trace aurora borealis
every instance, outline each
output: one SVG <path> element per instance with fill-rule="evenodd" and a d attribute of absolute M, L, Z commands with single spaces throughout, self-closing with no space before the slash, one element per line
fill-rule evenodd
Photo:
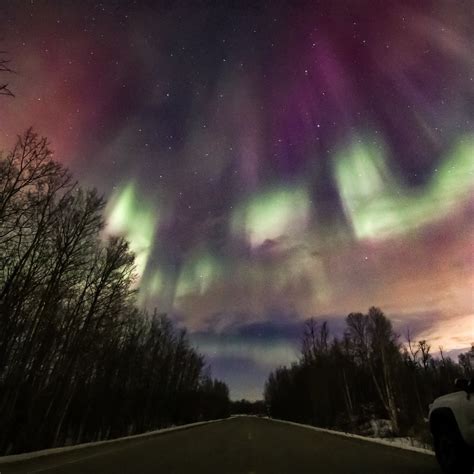
<path fill-rule="evenodd" d="M 136 256 L 140 305 L 167 312 L 188 329 L 217 374 L 229 383 L 233 397 L 259 398 L 267 371 L 295 359 L 303 320 L 311 316 L 327 320 L 336 334 L 346 314 L 378 305 L 394 320 L 401 336 L 407 330 L 454 354 L 474 341 L 473 261 L 474 87 L 474 9 L 470 1 L 411 0 L 305 1 L 111 1 L 95 2 L 6 0 L 1 3 L 3 50 L 9 51 L 16 74 L 8 78 L 16 98 L 3 98 L 0 105 L 0 145 L 10 147 L 16 135 L 31 125 L 49 138 L 57 160 L 65 164 L 85 186 L 96 186 L 108 199 L 106 232 L 126 235 Z"/>

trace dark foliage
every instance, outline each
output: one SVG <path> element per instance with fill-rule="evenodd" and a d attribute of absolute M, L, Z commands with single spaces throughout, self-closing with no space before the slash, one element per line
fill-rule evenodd
<path fill-rule="evenodd" d="M 353 313 L 347 316 L 345 334 L 341 339 L 331 337 L 326 323 L 318 324 L 313 320 L 308 321 L 303 339 L 301 360 L 290 367 L 281 367 L 270 374 L 265 386 L 265 400 L 271 416 L 318 426 L 356 432 L 364 432 L 377 419 L 389 419 L 390 433 L 424 437 L 427 431 L 426 420 L 429 405 L 436 397 L 452 391 L 455 378 L 464 376 L 472 377 L 474 348 L 469 353 L 460 355 L 458 364 L 441 354 L 440 359 L 431 357 L 429 344 L 425 341 L 412 342 L 408 333 L 407 343 L 402 346 L 392 328 L 390 320 L 377 308 L 371 308 L 367 314 Z"/>
<path fill-rule="evenodd" d="M 237 401 L 233 401 L 231 404 L 231 414 L 236 415 L 240 414 L 244 415 L 265 416 L 267 413 L 265 402 L 262 400 L 252 402 L 245 399 L 242 399 Z"/>
<path fill-rule="evenodd" d="M 202 357 L 190 345 L 185 331 L 176 330 L 166 315 L 141 313 L 134 305 L 134 257 L 123 237 L 103 238 L 103 199 L 94 191 L 84 191 L 73 182 L 67 170 L 53 160 L 46 141 L 29 130 L 17 142 L 13 150 L 0 159 L 0 452 L 5 454 L 102 439 L 137 433 L 169 425 L 227 416 L 229 412 L 228 390 L 226 385 L 209 377 Z"/>

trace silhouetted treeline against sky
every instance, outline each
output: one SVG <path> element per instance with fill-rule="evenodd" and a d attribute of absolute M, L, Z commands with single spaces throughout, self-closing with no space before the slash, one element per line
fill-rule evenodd
<path fill-rule="evenodd" d="M 68 171 L 53 160 L 46 141 L 30 130 L 19 138 L 13 150 L 0 156 L 0 454 L 12 453 L 133 434 L 169 425 L 225 416 L 229 413 L 228 389 L 224 383 L 210 379 L 203 357 L 191 347 L 185 332 L 175 328 L 165 315 L 141 313 L 134 305 L 134 257 L 124 239 L 117 237 L 104 238 L 103 199 L 93 190 L 83 190 L 74 183 Z"/>
<path fill-rule="evenodd" d="M 258 416 L 266 415 L 266 408 L 264 400 L 251 401 L 244 399 L 239 400 L 231 402 L 230 410 L 231 414 L 240 415 L 260 415 Z"/>
<path fill-rule="evenodd" d="M 458 364 L 448 357 L 432 358 L 430 345 L 426 341 L 412 342 L 409 336 L 407 343 L 402 345 L 399 338 L 393 330 L 391 322 L 379 308 L 371 307 L 367 314 L 352 313 L 347 316 L 344 336 L 340 339 L 331 336 L 327 323 L 318 324 L 313 320 L 308 321 L 304 334 L 300 361 L 289 367 L 282 367 L 271 373 L 265 385 L 265 400 L 271 416 L 322 427 L 342 429 L 356 433 L 372 419 L 389 419 L 392 434 L 423 436 L 427 429 L 425 420 L 428 412 L 428 405 L 437 397 L 453 390 L 453 380 L 458 377 L 473 375 L 472 358 L 467 354 L 461 354 Z"/>

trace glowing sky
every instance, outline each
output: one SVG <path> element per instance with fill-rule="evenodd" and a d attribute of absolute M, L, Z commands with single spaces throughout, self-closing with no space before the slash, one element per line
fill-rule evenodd
<path fill-rule="evenodd" d="M 172 313 L 175 320 L 187 327 L 212 364 L 214 373 L 229 382 L 233 396 L 259 397 L 267 371 L 296 357 L 303 320 L 310 316 L 327 319 L 337 334 L 347 313 L 378 305 L 392 318 L 401 335 L 410 327 L 413 333 L 448 351 L 466 348 L 474 341 L 473 261 L 474 105 L 474 9 L 471 2 L 443 0 L 263 2 L 47 1 L 5 0 L 0 3 L 3 49 L 9 51 L 17 74 L 8 78 L 16 97 L 0 101 L 0 145 L 9 148 L 16 135 L 31 125 L 49 138 L 57 160 L 67 165 L 85 186 L 95 186 L 108 197 L 106 232 L 126 234 L 137 257 L 141 305 Z"/>

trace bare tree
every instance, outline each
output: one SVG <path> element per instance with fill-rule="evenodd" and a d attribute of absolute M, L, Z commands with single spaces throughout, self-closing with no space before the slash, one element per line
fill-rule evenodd
<path fill-rule="evenodd" d="M 431 347 L 430 344 L 428 344 L 426 340 L 422 340 L 418 342 L 418 351 L 421 352 L 421 362 L 424 369 L 425 370 L 429 369 L 428 368 L 431 357 L 430 352 Z"/>
<path fill-rule="evenodd" d="M 1 57 L 7 53 L 4 51 L 0 51 L 0 73 L 13 73 L 13 71 L 9 66 L 10 61 L 4 57 Z M 14 95 L 11 91 L 8 86 L 8 83 L 0 83 L 0 95 L 10 96 L 13 97 Z"/>
<path fill-rule="evenodd" d="M 272 416 L 305 423 L 369 434 L 372 420 L 389 417 L 393 431 L 406 436 L 418 435 L 425 442 L 429 437 L 424 419 L 428 405 L 435 398 L 452 390 L 454 378 L 464 375 L 471 376 L 474 350 L 460 355 L 458 364 L 444 354 L 439 361 L 430 355 L 430 344 L 424 340 L 414 344 L 409 330 L 407 333 L 407 343 L 403 348 L 398 342 L 398 337 L 394 332 L 390 321 L 379 308 L 370 308 L 367 314 L 351 313 L 346 317 L 346 329 L 342 338 L 328 337 L 328 331 L 310 319 L 304 329 L 301 360 L 290 367 L 281 367 L 270 374 L 265 385 L 265 402 Z"/>
<path fill-rule="evenodd" d="M 9 453 L 58 446 L 72 440 L 76 442 L 97 440 L 228 413 L 228 390 L 220 383 L 209 379 L 203 357 L 191 346 L 185 332 L 177 330 L 165 315 L 150 315 L 135 308 L 135 259 L 125 239 L 116 237 L 105 240 L 102 235 L 104 201 L 94 190 L 84 191 L 73 182 L 67 170 L 53 160 L 46 141 L 29 129 L 17 142 L 12 151 L 0 157 L 0 416 L 1 421 L 0 452 Z"/>

